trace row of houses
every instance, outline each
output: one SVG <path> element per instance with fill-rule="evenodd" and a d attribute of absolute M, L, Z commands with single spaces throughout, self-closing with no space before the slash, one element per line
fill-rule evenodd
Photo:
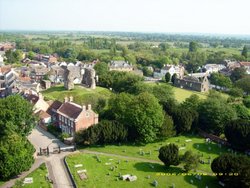
<path fill-rule="evenodd" d="M 74 136 L 76 132 L 82 129 L 85 129 L 93 125 L 98 123 L 98 115 L 92 109 L 91 105 L 89 103 L 87 106 L 83 105 L 79 105 L 73 102 L 73 97 L 65 97 L 63 102 L 57 101 L 59 100 L 53 101 L 45 101 L 41 93 L 38 94 L 30 90 L 23 94 L 24 98 L 34 105 L 33 109 L 35 114 L 39 115 L 39 125 L 47 130 L 47 125 L 52 125 L 61 129 L 62 132 L 71 135 L 69 136 Z"/>

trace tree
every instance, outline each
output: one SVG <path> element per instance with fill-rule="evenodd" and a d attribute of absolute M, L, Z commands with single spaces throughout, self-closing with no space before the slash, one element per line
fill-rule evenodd
<path fill-rule="evenodd" d="M 226 153 L 221 155 L 213 160 L 211 167 L 212 171 L 217 174 L 217 178 L 225 183 L 226 187 L 237 187 L 248 188 L 250 185 L 250 160 L 245 156 L 238 156 L 231 154 Z"/>
<path fill-rule="evenodd" d="M 104 75 L 108 74 L 109 69 L 108 71 L 108 65 L 106 63 L 100 62 L 101 63 L 97 63 L 94 67 L 95 71 L 96 71 L 96 75 L 99 75 L 97 76 L 102 77 Z"/>
<path fill-rule="evenodd" d="M 21 173 L 22 172 L 27 170 L 30 168 L 34 161 L 33 155 L 35 151 L 35 149 L 34 148 L 26 138 L 22 137 L 16 133 L 13 132 L 0 138 L 0 179 L 6 180 Z"/>
<path fill-rule="evenodd" d="M 250 120 L 250 113 L 249 109 L 242 104 L 234 104 L 232 105 L 235 110 L 237 114 L 237 116 L 239 119 L 243 119 Z"/>
<path fill-rule="evenodd" d="M 158 101 L 153 95 L 146 92 L 135 96 L 131 103 L 127 103 L 127 109 L 125 113 L 126 115 L 125 122 L 122 123 L 126 125 L 129 127 L 129 131 L 130 137 L 132 134 L 132 138 L 137 140 L 143 143 L 147 143 L 156 140 L 158 134 L 163 123 L 164 117 L 163 111 L 162 108 L 158 102 Z"/>
<path fill-rule="evenodd" d="M 248 49 L 246 45 L 243 47 L 243 49 L 241 55 L 247 59 L 248 57 Z"/>
<path fill-rule="evenodd" d="M 7 50 L 5 54 L 5 55 L 7 59 L 7 63 L 10 64 L 20 63 L 20 62 L 22 59 L 22 51 L 18 50 L 12 51 L 14 50 L 9 49 L 11 50 Z"/>
<path fill-rule="evenodd" d="M 232 72 L 230 76 L 230 79 L 233 81 L 231 82 L 236 82 L 236 81 L 241 79 L 247 75 L 246 70 L 244 67 L 239 67 L 241 68 L 235 68 Z"/>
<path fill-rule="evenodd" d="M 172 117 L 167 114 L 165 114 L 164 117 L 163 125 L 162 126 L 159 133 L 159 136 L 165 139 L 166 138 L 171 137 L 176 135 L 176 132 L 172 118 Z"/>
<path fill-rule="evenodd" d="M 219 73 L 212 73 L 210 76 L 210 80 L 211 84 L 215 84 L 214 85 L 226 88 L 230 88 L 232 87 L 232 83 L 229 77 L 227 77 Z"/>
<path fill-rule="evenodd" d="M 128 133 L 128 131 L 126 127 L 122 124 L 116 121 L 113 121 L 103 120 L 96 126 L 100 126 L 101 128 L 101 140 L 98 142 L 106 144 L 109 143 L 113 143 L 122 142 L 126 141 Z"/>
<path fill-rule="evenodd" d="M 109 107 L 106 113 L 106 117 L 112 120 L 116 120 L 127 127 L 129 131 L 128 134 L 130 140 L 134 141 L 136 140 L 145 143 L 154 141 L 159 133 L 161 126 L 162 126 L 164 117 L 162 108 L 159 104 L 157 99 L 151 94 L 145 92 L 135 96 L 124 93 L 119 94 L 114 96 L 110 98 L 109 103 Z"/>
<path fill-rule="evenodd" d="M 198 43 L 193 41 L 189 43 L 189 52 L 196 52 L 198 49 Z"/>
<path fill-rule="evenodd" d="M 245 77 L 239 80 L 235 83 L 237 87 L 242 89 L 242 90 L 248 94 L 250 93 L 250 76 L 246 76 L 248 77 Z"/>
<path fill-rule="evenodd" d="M 232 88 L 231 88 L 227 93 L 233 97 L 243 97 L 243 92 L 245 92 L 241 89 L 236 87 Z"/>
<path fill-rule="evenodd" d="M 169 100 L 174 99 L 174 95 L 173 88 L 170 86 L 166 84 L 167 85 L 155 85 L 152 90 L 152 94 L 158 99 L 160 103 L 164 103 L 164 102 Z"/>
<path fill-rule="evenodd" d="M 230 143 L 235 147 L 242 150 L 250 148 L 250 120 L 238 119 L 236 120 L 231 121 L 226 125 L 225 130 L 225 135 L 229 143 Z"/>
<path fill-rule="evenodd" d="M 177 134 L 188 132 L 190 130 L 195 117 L 193 113 L 192 113 L 193 111 L 188 110 L 190 109 L 185 109 L 180 107 L 174 112 L 173 116 L 174 124 L 176 128 Z"/>
<path fill-rule="evenodd" d="M 193 154 L 191 150 L 189 150 L 185 152 L 182 158 L 182 160 L 184 163 L 184 168 L 187 172 L 193 169 L 196 169 L 198 167 L 199 161 L 199 156 L 197 154 Z"/>
<path fill-rule="evenodd" d="M 225 124 L 229 121 L 233 119 L 236 119 L 237 116 L 235 110 L 229 105 L 228 105 L 224 99 L 217 96 L 217 98 L 211 97 L 210 97 L 200 105 L 198 112 L 199 112 L 199 127 L 204 130 L 216 135 L 220 135 L 224 130 Z"/>
<path fill-rule="evenodd" d="M 167 83 L 170 82 L 171 78 L 171 75 L 168 71 L 165 75 L 165 80 Z"/>
<path fill-rule="evenodd" d="M 158 158 L 164 163 L 167 168 L 171 165 L 177 166 L 178 164 L 179 166 L 179 149 L 177 145 L 173 144 L 168 144 L 170 145 L 162 146 L 159 151 L 159 155 Z"/>
<path fill-rule="evenodd" d="M 13 95 L 0 100 L 0 127 L 1 127 L 0 131 L 0 135 L 3 135 L 13 131 L 23 136 L 28 135 L 31 131 L 33 127 L 35 124 L 36 118 L 34 114 L 33 113 L 33 106 L 19 95 Z"/>
<path fill-rule="evenodd" d="M 250 96 L 246 97 L 243 99 L 243 104 L 248 108 L 250 108 Z"/>
<path fill-rule="evenodd" d="M 177 78 L 177 74 L 175 72 L 172 76 L 171 81 L 173 84 L 176 78 Z"/>

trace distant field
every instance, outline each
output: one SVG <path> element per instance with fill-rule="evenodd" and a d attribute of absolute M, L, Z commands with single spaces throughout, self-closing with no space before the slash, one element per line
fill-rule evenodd
<path fill-rule="evenodd" d="M 42 92 L 45 97 L 46 100 L 56 100 L 63 101 L 66 96 L 68 97 L 73 96 L 75 102 L 80 105 L 85 104 L 89 104 L 96 105 L 96 102 L 99 100 L 97 99 L 102 99 L 109 98 L 111 94 L 111 93 L 108 89 L 100 87 L 95 87 L 97 88 L 93 90 L 88 88 L 85 88 L 79 85 L 75 85 L 75 88 L 72 90 L 65 90 L 64 86 L 60 85 L 51 88 L 47 90 Z"/>
<path fill-rule="evenodd" d="M 146 159 L 159 160 L 158 157 L 158 153 L 159 155 L 158 149 L 162 146 L 166 145 L 170 143 L 173 143 L 178 145 L 180 149 L 180 154 L 184 154 L 184 152 L 188 150 L 192 150 L 195 153 L 201 155 L 200 159 L 205 161 L 208 162 L 209 157 L 211 161 L 222 153 L 228 152 L 227 149 L 229 148 L 223 146 L 220 148 L 217 144 L 213 143 L 206 143 L 204 138 L 197 136 L 189 135 L 185 135 L 187 136 L 182 136 L 174 137 L 167 139 L 164 141 L 157 142 L 155 143 L 151 143 L 144 145 L 123 144 L 121 145 L 116 144 L 116 145 L 94 146 L 87 148 L 89 150 L 97 151 L 107 153 L 119 154 L 120 155 L 135 157 Z M 204 171 L 208 173 L 212 173 L 210 166 L 210 164 L 201 164 L 198 166 L 198 170 Z M 145 153 L 143 154 L 145 155 L 140 154 L 140 151 Z M 208 149 L 211 148 L 211 150 Z"/>
<path fill-rule="evenodd" d="M 131 159 L 126 159 L 119 157 L 111 157 L 103 155 L 97 155 L 100 161 L 99 163 L 95 154 L 78 154 L 76 155 L 72 155 L 67 157 L 67 161 L 74 178 L 78 186 L 79 187 L 102 188 L 131 188 L 136 188 L 153 187 L 151 183 L 155 180 L 158 182 L 158 187 L 170 187 L 174 184 L 175 188 L 180 188 L 184 187 L 188 188 L 201 187 L 206 187 L 206 186 L 215 188 L 219 187 L 215 176 L 202 176 L 202 180 L 197 180 L 194 176 L 194 174 L 190 175 L 184 175 L 182 169 L 177 167 L 171 167 L 167 170 L 163 164 L 145 162 L 137 160 Z M 119 173 L 122 175 L 131 174 L 137 176 L 137 180 L 132 182 L 127 181 L 123 181 L 119 179 Z M 77 173 L 78 170 L 87 170 L 86 174 L 88 179 L 82 181 Z M 74 166 L 78 164 L 82 164 L 83 166 L 77 168 Z M 193 184 L 189 183 L 193 179 Z"/>

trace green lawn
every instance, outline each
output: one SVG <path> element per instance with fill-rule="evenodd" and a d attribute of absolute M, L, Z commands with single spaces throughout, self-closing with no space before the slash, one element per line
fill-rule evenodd
<path fill-rule="evenodd" d="M 75 85 L 75 88 L 72 90 L 65 90 L 65 88 L 61 85 L 59 85 L 42 92 L 45 97 L 45 99 L 50 100 L 56 100 L 63 101 L 65 96 L 73 96 L 74 100 L 74 102 L 78 103 L 79 105 L 86 104 L 92 104 L 94 107 L 99 99 L 104 98 L 110 98 L 108 97 L 112 94 L 111 93 L 108 89 L 100 87 L 96 87 L 96 89 L 91 89 L 85 88 L 79 85 Z"/>
<path fill-rule="evenodd" d="M 46 180 L 46 175 L 48 172 L 45 164 L 43 163 L 41 166 L 34 171 L 28 175 L 27 174 L 26 178 L 31 177 L 33 177 L 33 183 L 31 184 L 23 184 L 25 185 L 21 187 L 28 188 L 40 188 L 38 187 L 45 188 L 50 188 L 52 187 L 50 183 Z M 23 178 L 22 182 L 24 180 Z"/>
<path fill-rule="evenodd" d="M 175 167 L 171 167 L 166 170 L 165 166 L 157 163 L 149 163 L 131 159 L 127 160 L 117 157 L 110 157 L 103 155 L 98 155 L 99 161 L 97 160 L 97 156 L 92 154 L 78 154 L 76 155 L 72 155 L 67 157 L 67 161 L 74 178 L 74 179 L 79 187 L 100 188 L 120 188 L 135 187 L 137 188 L 152 187 L 151 183 L 155 180 L 158 182 L 158 187 L 171 187 L 173 183 L 177 188 L 188 187 L 186 188 L 197 187 L 204 187 L 207 185 L 214 188 L 219 187 L 215 176 L 202 175 L 202 180 L 198 180 L 194 177 L 196 173 L 185 174 L 181 168 Z M 124 175 L 127 174 L 131 174 L 137 176 L 137 180 L 133 182 L 123 181 L 119 179 L 119 175 Z M 87 170 L 86 174 L 88 178 L 85 180 L 81 180 L 77 172 L 79 170 Z M 78 164 L 82 164 L 83 166 L 77 168 L 74 166 Z M 191 184 L 191 180 L 193 180 L 193 184 Z"/>
<path fill-rule="evenodd" d="M 177 101 L 181 102 L 185 100 L 185 99 L 189 97 L 193 94 L 194 94 L 198 95 L 200 99 L 206 99 L 207 97 L 207 93 L 203 93 L 189 90 L 181 89 L 182 88 L 173 87 L 174 94 Z"/>
<path fill-rule="evenodd" d="M 206 143 L 205 139 L 197 136 L 187 135 L 186 136 L 182 136 L 174 137 L 167 139 L 164 141 L 154 143 L 150 143 L 146 145 L 121 144 L 101 146 L 93 146 L 86 148 L 86 149 L 99 152 L 110 153 L 127 156 L 149 159 L 160 161 L 158 158 L 158 150 L 160 147 L 170 143 L 173 143 L 178 145 L 180 150 L 179 149 L 180 154 L 184 154 L 184 152 L 188 150 L 192 150 L 195 153 L 201 156 L 200 159 L 205 161 L 207 163 L 210 157 L 210 161 L 219 156 L 220 152 L 223 153 L 228 152 L 226 147 L 222 146 L 221 149 L 217 144 L 213 143 Z M 200 164 L 199 165 L 197 170 L 206 171 L 204 172 L 212 173 L 210 166 L 210 164 Z M 211 148 L 211 150 L 208 149 Z M 192 140 L 190 141 L 187 140 Z"/>

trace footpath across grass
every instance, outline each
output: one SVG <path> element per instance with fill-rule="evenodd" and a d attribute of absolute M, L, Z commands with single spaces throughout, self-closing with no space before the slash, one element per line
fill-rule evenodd
<path fill-rule="evenodd" d="M 139 158 L 155 160 L 160 161 L 158 158 L 159 151 L 158 153 L 159 148 L 170 143 L 174 143 L 174 144 L 178 145 L 180 154 L 184 154 L 187 150 L 191 150 L 195 153 L 199 155 L 201 160 L 205 161 L 205 164 L 199 164 L 197 170 L 204 171 L 208 173 L 212 173 L 211 169 L 210 164 L 214 158 L 218 157 L 222 153 L 230 152 L 232 151 L 228 148 L 212 142 L 207 143 L 205 139 L 201 137 L 192 135 L 182 135 L 184 136 L 173 137 L 160 142 L 150 143 L 145 145 L 125 144 L 108 145 L 100 146 L 99 145 L 95 146 L 87 147 L 88 150 L 115 154 L 119 155 L 135 157 Z"/>
<path fill-rule="evenodd" d="M 175 167 L 171 167 L 167 169 L 165 166 L 157 163 L 153 163 L 145 162 L 137 160 L 130 159 L 126 160 L 127 159 L 116 157 L 111 157 L 103 155 L 85 154 L 75 154 L 67 157 L 67 161 L 70 169 L 72 173 L 74 179 L 78 187 L 101 188 L 135 188 L 140 188 L 153 187 L 152 183 L 156 180 L 158 184 L 157 188 L 158 187 L 172 187 L 173 185 L 177 188 L 181 188 L 206 187 L 206 186 L 215 188 L 219 187 L 217 180 L 215 176 L 202 175 L 202 180 L 195 178 L 196 173 L 185 174 L 181 168 Z M 126 181 L 121 180 L 119 177 L 127 174 L 135 175 L 137 178 L 137 180 L 132 182 Z M 87 179 L 81 180 L 78 171 L 85 171 L 86 173 Z"/>

